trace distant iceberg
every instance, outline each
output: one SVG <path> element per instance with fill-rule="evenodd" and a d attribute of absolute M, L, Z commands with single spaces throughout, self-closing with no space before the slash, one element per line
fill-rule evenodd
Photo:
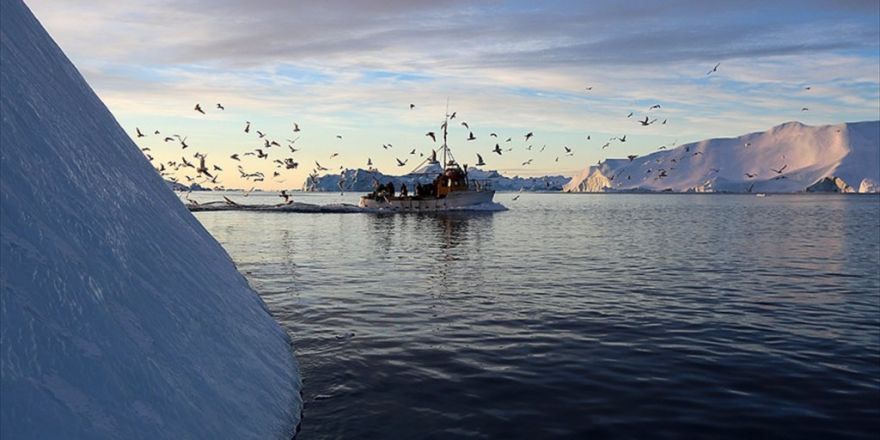
<path fill-rule="evenodd" d="M 824 126 L 809 126 L 796 122 L 785 123 L 764 132 L 753 133 L 734 138 L 711 139 L 679 146 L 673 149 L 659 151 L 632 159 L 609 159 L 598 165 L 589 165 L 564 186 L 564 191 L 575 192 L 656 191 L 691 192 L 768 192 L 789 193 L 809 191 L 814 192 L 879 192 L 876 182 L 880 181 L 880 120 Z"/>
<path fill-rule="evenodd" d="M 219 245 L 177 199 L 21 0 L 2 0 L 2 28 L 0 154 L 0 328 L 0 439 L 83 439 L 230 438 L 290 439 L 294 434 L 301 413 L 300 378 L 289 339 Z"/>
<path fill-rule="evenodd" d="M 430 183 L 441 173 L 441 166 L 436 163 L 425 165 L 405 175 L 387 175 L 374 169 L 347 169 L 338 174 L 331 174 L 319 176 L 309 176 L 303 186 L 303 191 L 343 191 L 368 192 L 372 190 L 374 182 L 385 184 L 391 181 L 397 189 L 404 183 L 411 188 L 417 183 Z M 470 179 L 488 182 L 496 191 L 560 191 L 571 178 L 566 176 L 520 177 L 507 177 L 494 170 L 487 171 L 476 168 L 468 168 L 468 175 Z"/>

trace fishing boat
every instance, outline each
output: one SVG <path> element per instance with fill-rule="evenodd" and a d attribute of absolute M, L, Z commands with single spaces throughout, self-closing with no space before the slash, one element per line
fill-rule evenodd
<path fill-rule="evenodd" d="M 393 186 L 386 186 L 379 183 L 372 193 L 360 197 L 359 206 L 363 208 L 380 209 L 408 212 L 424 212 L 454 210 L 464 210 L 481 205 L 492 203 L 495 192 L 488 181 L 482 181 L 468 178 L 468 166 L 459 164 L 452 155 L 447 142 L 447 131 L 449 116 L 447 109 L 446 119 L 441 126 L 443 143 L 440 152 L 440 161 L 436 150 L 411 173 L 424 175 L 423 183 L 416 183 L 414 188 L 408 188 L 405 194 L 395 193 Z"/>

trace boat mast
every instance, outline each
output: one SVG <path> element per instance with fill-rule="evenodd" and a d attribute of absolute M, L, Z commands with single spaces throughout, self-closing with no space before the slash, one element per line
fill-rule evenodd
<path fill-rule="evenodd" d="M 447 142 L 447 132 L 449 116 L 448 108 L 449 106 L 449 98 L 447 98 L 447 101 L 445 115 L 445 120 L 443 126 L 443 158 L 442 169 L 446 170 L 445 169 L 447 165 L 447 151 L 448 147 Z"/>

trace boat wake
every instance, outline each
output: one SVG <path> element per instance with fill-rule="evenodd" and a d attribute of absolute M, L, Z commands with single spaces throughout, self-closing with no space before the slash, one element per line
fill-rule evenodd
<path fill-rule="evenodd" d="M 222 211 L 269 212 L 312 213 L 369 213 L 402 212 L 401 210 L 392 208 L 367 208 L 345 203 L 341 203 L 321 205 L 305 203 L 280 204 L 276 205 L 268 204 L 232 204 L 222 201 L 201 203 L 186 203 L 186 207 L 193 212 Z M 436 212 L 452 211 L 459 212 L 475 211 L 480 212 L 497 212 L 509 210 L 504 205 L 494 202 L 488 202 L 480 204 L 451 208 Z"/>

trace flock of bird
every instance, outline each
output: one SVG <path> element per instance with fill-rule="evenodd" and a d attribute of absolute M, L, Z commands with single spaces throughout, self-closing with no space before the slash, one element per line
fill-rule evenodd
<path fill-rule="evenodd" d="M 240 178 L 254 183 L 263 182 L 268 178 L 277 183 L 284 183 L 283 172 L 298 169 L 301 165 L 292 155 L 302 149 L 296 147 L 301 129 L 299 123 L 293 121 L 290 126 L 291 138 L 284 137 L 284 145 L 277 139 L 269 137 L 266 132 L 254 128 L 250 120 L 244 122 L 243 133 L 255 136 L 255 145 L 243 151 L 230 155 L 229 159 L 240 162 L 250 157 L 258 161 L 268 161 L 271 153 L 275 169 L 269 177 L 263 171 L 247 170 L 242 163 L 238 164 L 237 171 Z M 174 142 L 181 150 L 180 160 L 170 160 L 156 164 L 149 147 L 141 148 L 145 155 L 151 161 L 159 174 L 172 182 L 179 183 L 182 177 L 188 184 L 211 185 L 216 189 L 223 189 L 219 176 L 224 170 L 216 164 L 207 165 L 208 155 L 197 151 L 191 155 L 192 161 L 188 160 L 185 150 L 190 147 L 187 137 L 176 134 L 162 137 L 160 130 L 155 130 L 153 134 L 160 137 L 164 143 Z M 663 109 L 660 103 L 648 107 L 640 117 L 633 119 L 636 112 L 629 112 L 626 117 L 645 127 L 655 124 L 667 125 L 669 119 L 656 116 Z M 491 132 L 488 136 L 494 145 L 487 153 L 501 156 L 517 148 L 512 136 L 501 142 L 498 133 Z M 671 166 L 657 170 L 647 169 L 645 174 L 654 173 L 655 179 L 665 178 L 675 168 L 675 164 L 687 158 L 698 156 L 703 152 L 690 153 L 687 149 L 684 156 L 671 158 Z M 522 150 L 543 153 L 548 145 L 542 145 L 539 149 L 529 142 L 536 136 L 532 130 L 522 135 Z M 466 134 L 463 138 L 468 143 L 479 140 L 468 122 L 460 121 L 460 125 Z M 602 150 L 610 148 L 614 142 L 622 144 L 627 142 L 627 135 L 609 137 L 601 146 Z M 314 180 L 330 168 L 316 161 L 308 178 Z M 554 162 L 559 162 L 560 157 L 570 157 L 575 155 L 574 149 L 564 144 L 555 156 Z M 439 127 L 441 133 L 450 131 L 447 124 L 457 119 L 457 112 L 451 112 Z M 434 145 L 438 144 L 437 132 L 429 131 L 424 134 Z M 784 164 L 770 169 L 784 179 L 783 172 L 788 164 Z M 435 164 L 438 146 L 433 146 L 427 160 Z M 409 158 L 394 157 L 398 167 L 405 167 L 409 162 Z M 477 152 L 475 166 L 487 166 L 483 155 Z M 208 114 L 198 102 L 192 110 L 202 115 Z M 136 126 L 135 133 L 137 138 L 149 137 Z M 521 163 L 523 167 L 530 166 L 536 158 L 531 157 Z M 369 171 L 374 171 L 372 158 L 368 157 L 366 165 Z M 717 73 L 721 63 L 717 63 L 706 75 Z M 225 111 L 225 106 L 218 102 L 214 108 L 219 112 Z M 384 151 L 393 150 L 393 144 L 381 144 Z M 339 157 L 339 153 L 333 152 L 326 160 L 331 161 Z M 758 173 L 745 173 L 748 179 L 756 177 Z M 408 155 L 417 155 L 417 148 L 412 148 Z M 633 161 L 638 155 L 628 155 L 629 162 Z M 409 104 L 410 111 L 416 110 L 416 104 Z M 586 93 L 594 90 L 591 86 L 585 88 Z M 335 135 L 338 140 L 344 139 L 342 135 Z M 592 136 L 586 135 L 586 141 L 592 140 Z M 620 175 L 610 176 L 612 181 Z M 630 180 L 633 175 L 627 175 L 625 179 Z M 420 157 L 425 157 L 425 153 L 418 153 Z M 344 166 L 339 165 L 339 170 L 344 170 Z M 665 145 L 658 149 L 666 149 Z M 288 197 L 281 196 L 287 201 Z M 811 90 L 811 86 L 804 89 Z M 802 111 L 808 110 L 805 106 Z"/>

